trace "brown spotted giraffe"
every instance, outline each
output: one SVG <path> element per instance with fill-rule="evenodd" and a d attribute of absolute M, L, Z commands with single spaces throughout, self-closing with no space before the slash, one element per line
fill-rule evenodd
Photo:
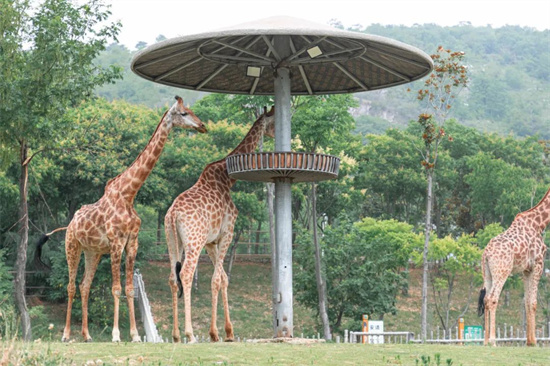
<path fill-rule="evenodd" d="M 527 320 L 527 345 L 532 346 L 536 345 L 535 327 L 536 327 L 535 319 L 537 303 L 537 290 L 539 281 L 543 272 L 544 260 L 547 248 L 543 241 L 542 233 L 550 222 L 550 188 L 539 203 L 532 208 L 517 215 L 508 229 L 491 240 L 485 249 L 482 256 L 482 273 L 484 280 L 484 287 L 480 293 L 478 310 L 480 316 L 485 314 L 485 335 L 484 344 L 496 345 L 495 334 L 496 311 L 501 290 L 506 280 L 511 273 L 522 273 L 524 283 L 526 316 Z"/>
<path fill-rule="evenodd" d="M 238 213 L 230 195 L 230 189 L 236 181 L 228 176 L 225 158 L 206 166 L 195 185 L 177 197 L 165 216 L 165 229 L 171 267 L 169 282 L 172 294 L 173 316 L 173 330 L 172 334 L 174 342 L 181 342 L 178 324 L 178 313 L 177 294 L 178 288 L 184 293 L 185 325 L 185 334 L 191 343 L 196 341 L 193 335 L 191 316 L 191 291 L 193 276 L 201 251 L 205 247 L 214 267 L 211 284 L 212 298 L 212 319 L 209 333 L 212 341 L 217 342 L 219 338 L 216 324 L 218 295 L 221 289 L 224 310 L 226 341 L 233 341 L 234 337 L 232 324 L 230 318 L 227 295 L 228 279 L 223 267 L 224 258 L 233 237 L 234 226 Z M 269 112 L 264 112 L 255 123 L 242 141 L 229 155 L 253 152 L 263 134 L 274 137 L 274 108 Z M 183 267 L 180 261 L 185 252 Z"/>
<path fill-rule="evenodd" d="M 202 133 L 207 132 L 200 119 L 189 109 L 185 107 L 181 98 L 176 95 L 176 102 L 164 115 L 147 145 L 129 168 L 107 183 L 103 196 L 94 204 L 82 206 L 75 214 L 67 228 L 57 229 L 42 237 L 39 242 L 37 252 L 40 257 L 40 247 L 54 232 L 67 229 L 65 244 L 69 275 L 68 294 L 68 302 L 65 327 L 62 341 L 69 341 L 71 312 L 73 301 L 76 291 L 75 280 L 82 251 L 85 258 L 85 273 L 80 288 L 82 303 L 82 334 L 86 343 L 92 340 L 88 330 L 88 303 L 90 287 L 96 270 L 102 255 L 110 253 L 112 264 L 112 292 L 114 299 L 114 321 L 112 335 L 112 342 L 120 342 L 120 334 L 118 325 L 119 309 L 119 299 L 121 295 L 120 268 L 122 253 L 126 250 L 126 281 L 125 292 L 127 297 L 130 321 L 130 332 L 133 342 L 139 342 L 140 338 L 135 324 L 133 274 L 135 258 L 138 250 L 138 234 L 141 222 L 134 208 L 134 198 L 151 172 L 160 156 L 172 127 L 193 128 Z"/>

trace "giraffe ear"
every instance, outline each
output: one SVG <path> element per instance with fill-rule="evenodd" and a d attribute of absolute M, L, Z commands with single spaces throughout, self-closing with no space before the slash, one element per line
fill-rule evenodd
<path fill-rule="evenodd" d="M 266 116 L 271 117 L 269 116 L 273 116 L 275 111 L 275 107 L 273 106 L 272 106 L 270 111 L 268 112 L 267 112 Z M 264 107 L 264 112 L 265 114 L 265 110 L 266 110 Z"/>
<path fill-rule="evenodd" d="M 177 100 L 178 104 L 184 105 L 183 104 L 183 100 L 180 96 L 176 95 L 175 98 Z"/>

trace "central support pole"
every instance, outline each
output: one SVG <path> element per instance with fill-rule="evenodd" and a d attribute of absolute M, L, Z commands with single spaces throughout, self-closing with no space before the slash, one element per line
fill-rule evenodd
<path fill-rule="evenodd" d="M 271 264 L 277 266 L 277 278 L 273 281 L 275 294 L 274 303 L 274 337 L 293 337 L 293 297 L 292 274 L 292 224 L 291 201 L 291 181 L 287 178 L 282 178 L 275 181 L 276 249 L 276 263 Z M 288 68 L 280 67 L 275 70 L 274 88 L 275 92 L 275 151 L 291 151 L 291 93 L 290 72 Z M 274 45 L 279 56 L 283 58 L 291 54 L 288 37 L 278 36 L 275 40 Z"/>

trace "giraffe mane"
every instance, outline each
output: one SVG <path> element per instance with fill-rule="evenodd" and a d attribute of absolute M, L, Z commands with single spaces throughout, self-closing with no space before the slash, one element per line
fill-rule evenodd
<path fill-rule="evenodd" d="M 547 199 L 550 194 L 550 189 L 548 189 L 548 190 L 541 200 L 534 206 L 531 208 L 518 214 L 516 217 L 518 217 L 531 212 L 535 210 Z"/>
<path fill-rule="evenodd" d="M 115 177 L 109 180 L 106 185 L 105 188 L 106 189 L 115 181 L 125 172 L 133 166 L 139 159 L 142 155 L 144 152 L 145 148 L 149 145 L 156 134 L 161 125 L 164 120 L 165 117 L 168 112 L 168 109 L 163 115 L 154 132 L 151 136 L 148 142 L 138 155 L 134 160 L 131 165 L 130 165 Z"/>

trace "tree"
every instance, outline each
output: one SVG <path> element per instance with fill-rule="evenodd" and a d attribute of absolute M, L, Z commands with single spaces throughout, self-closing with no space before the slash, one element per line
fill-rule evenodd
<path fill-rule="evenodd" d="M 25 299 L 25 271 L 28 241 L 28 167 L 34 156 L 45 149 L 55 148 L 58 140 L 70 127 L 70 122 L 61 118 L 69 106 L 74 106 L 91 95 L 96 86 L 109 82 L 118 77 L 119 70 L 115 68 L 102 68 L 93 64 L 94 59 L 104 48 L 108 40 L 116 37 L 121 25 L 117 23 L 104 24 L 110 14 L 100 1 L 92 0 L 79 6 L 68 0 L 46 0 L 42 2 L 27 0 L 12 1 L 2 0 L 0 4 L 0 31 L 2 35 L 0 47 L 0 101 L 0 144 L 9 146 L 11 161 L 17 160 L 20 167 L 19 190 L 19 242 L 17 252 L 15 282 L 15 300 L 21 319 L 23 338 L 27 341 L 32 339 L 30 319 Z"/>
<path fill-rule="evenodd" d="M 296 127 L 295 132 L 302 148 L 308 152 L 317 154 L 318 150 L 341 152 L 345 144 L 353 141 L 351 133 L 355 125 L 353 118 L 349 113 L 349 108 L 356 105 L 350 95 L 331 95 L 333 96 L 295 97 L 292 104 L 295 109 L 293 120 Z M 316 183 L 312 181 L 310 193 L 311 211 L 311 225 L 315 264 L 315 270 L 318 294 L 319 313 L 323 329 L 324 338 L 328 341 L 332 339 L 327 309 L 327 299 L 325 275 L 321 255 L 321 250 L 318 238 L 317 194 Z"/>
<path fill-rule="evenodd" d="M 478 265 L 481 258 L 481 250 L 477 244 L 477 240 L 471 235 L 463 235 L 456 239 L 449 236 L 442 238 L 433 238 L 430 243 L 428 259 L 434 264 L 430 279 L 436 314 L 443 329 L 448 330 L 457 324 L 459 319 L 468 311 L 474 288 L 481 278 Z M 468 284 L 468 299 L 459 306 L 453 296 L 458 284 Z M 421 265 L 423 259 L 420 251 L 414 251 L 413 259 L 416 265 Z"/>
<path fill-rule="evenodd" d="M 411 225 L 393 220 L 378 220 L 367 218 L 354 223 L 344 216 L 340 216 L 333 225 L 327 227 L 321 240 L 327 287 L 327 309 L 333 329 L 337 330 L 341 328 L 344 317 L 359 319 L 363 313 L 375 317 L 383 317 L 383 313 L 396 313 L 396 296 L 406 281 L 406 273 L 403 269 L 407 264 L 412 248 L 422 245 L 420 236 L 413 233 Z M 318 309 L 318 296 L 315 278 L 314 261 L 311 255 L 312 245 L 311 236 L 305 231 L 297 235 L 296 263 L 299 268 L 295 273 L 297 300 L 312 309 Z"/>
<path fill-rule="evenodd" d="M 422 295 L 421 324 L 421 337 L 424 342 L 427 335 L 427 305 L 428 299 L 427 295 L 428 277 L 428 249 L 432 227 L 432 199 L 434 175 L 439 153 L 439 147 L 446 135 L 443 127 L 457 94 L 468 84 L 467 68 L 463 65 L 464 53 L 447 50 L 439 46 L 436 54 L 431 55 L 434 62 L 434 70 L 424 83 L 424 87 L 418 91 L 418 100 L 425 103 L 426 112 L 419 115 L 418 122 L 423 130 L 422 136 L 424 143 L 424 148 L 420 150 L 422 157 L 421 165 L 425 168 L 427 180 L 425 229 L 425 238 L 423 254 L 423 272 Z"/>

